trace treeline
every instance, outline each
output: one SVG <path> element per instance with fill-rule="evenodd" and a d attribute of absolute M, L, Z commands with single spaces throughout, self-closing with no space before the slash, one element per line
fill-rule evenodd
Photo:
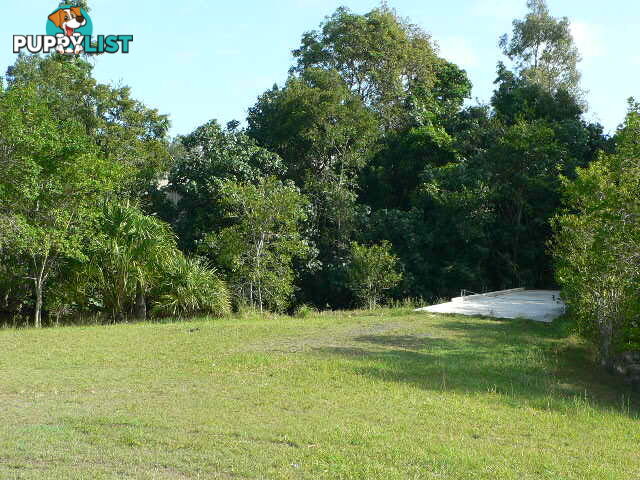
<path fill-rule="evenodd" d="M 264 92 L 249 110 L 246 129 L 235 121 L 223 126 L 213 120 L 187 135 L 168 139 L 169 119 L 132 98 L 128 89 L 99 84 L 93 79 L 90 64 L 81 58 L 22 56 L 9 68 L 0 96 L 0 311 L 14 318 L 34 318 L 35 324 L 97 314 L 116 320 L 153 315 L 223 314 L 236 307 L 289 312 L 303 305 L 319 309 L 374 306 L 390 298 L 421 298 L 427 301 L 452 295 L 462 288 L 479 291 L 516 287 L 542 288 L 557 287 L 552 250 L 552 219 L 560 214 L 565 189 L 567 214 L 579 215 L 578 187 L 599 155 L 614 155 L 619 139 L 604 135 L 602 126 L 583 120 L 586 104 L 577 67 L 580 58 L 570 34 L 568 20 L 551 17 L 544 0 L 529 0 L 527 17 L 514 21 L 512 34 L 499 40 L 506 62 L 498 62 L 494 92 L 489 105 L 470 105 L 472 86 L 465 71 L 440 56 L 434 39 L 384 6 L 361 16 L 341 7 L 315 30 L 304 34 L 286 83 Z M 562 283 L 569 275 L 561 248 L 579 241 L 567 234 L 556 242 Z M 565 231 L 570 220 L 555 220 L 559 230 Z"/>
<path fill-rule="evenodd" d="M 584 102 L 577 70 L 578 55 L 569 32 L 568 20 L 552 18 L 543 2 L 533 2 L 529 16 L 514 23 L 514 35 L 502 39 L 503 50 L 513 69 L 500 62 L 491 105 L 466 106 L 472 87 L 465 71 L 438 55 L 434 42 L 424 31 L 399 18 L 393 11 L 381 8 L 360 16 L 340 8 L 315 31 L 304 34 L 300 47 L 293 51 L 295 61 L 285 84 L 266 91 L 249 111 L 246 129 L 211 122 L 174 143 L 175 160 L 166 189 L 177 202 L 156 205 L 155 210 L 177 230 L 182 251 L 206 256 L 229 276 L 240 267 L 229 264 L 229 254 L 213 239 L 230 224 L 225 212 L 222 185 L 227 180 L 253 184 L 270 175 L 293 185 L 307 201 L 306 214 L 298 229 L 310 249 L 284 259 L 295 271 L 292 294 L 287 301 L 324 308 L 344 308 L 359 304 L 349 279 L 355 243 L 366 246 L 389 244 L 402 279 L 386 292 L 394 298 L 422 298 L 428 301 L 456 293 L 461 288 L 477 291 L 515 287 L 551 287 L 556 285 L 548 244 L 552 234 L 550 222 L 561 203 L 561 175 L 572 179 L 578 167 L 589 165 L 600 151 L 611 151 L 614 142 L 603 134 L 602 126 L 583 121 Z"/>

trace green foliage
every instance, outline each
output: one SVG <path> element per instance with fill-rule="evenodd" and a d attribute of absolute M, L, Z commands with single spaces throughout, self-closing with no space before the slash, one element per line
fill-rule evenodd
<path fill-rule="evenodd" d="M 385 5 L 364 15 L 356 15 L 342 6 L 321 25 L 321 30 L 304 33 L 300 47 L 292 52 L 298 61 L 292 72 L 300 73 L 312 67 L 337 71 L 351 90 L 355 93 L 377 114 L 380 124 L 386 129 L 398 129 L 414 122 L 415 110 L 419 111 L 434 100 L 438 94 L 444 94 L 445 102 L 458 101 L 467 96 L 468 90 L 458 90 L 447 87 L 452 79 L 457 84 L 460 76 L 464 77 L 462 82 L 470 87 L 465 74 L 438 57 L 430 36 L 418 27 L 403 20 Z"/>
<path fill-rule="evenodd" d="M 370 242 L 389 240 L 400 258 L 405 274 L 399 289 L 399 296 L 419 296 L 430 299 L 451 296 L 462 285 L 476 291 L 524 286 L 548 288 L 554 285 L 551 260 L 544 246 L 551 236 L 550 220 L 560 205 L 560 173 L 572 178 L 577 166 L 589 165 L 599 150 L 610 149 L 610 141 L 602 135 L 602 126 L 584 123 L 580 117 L 582 110 L 576 101 L 562 90 L 551 93 L 500 66 L 497 88 L 490 106 L 470 107 L 447 119 L 443 135 L 437 135 L 433 129 L 421 127 L 386 135 L 380 149 L 362 172 L 360 197 L 374 209 L 363 235 Z"/>
<path fill-rule="evenodd" d="M 457 156 L 452 138 L 442 129 L 436 131 L 432 128 L 424 126 L 401 132 L 388 134 L 380 143 L 380 149 L 360 175 L 362 200 L 376 209 L 397 209 L 406 210 L 411 208 L 412 199 L 420 185 L 422 173 L 431 166 L 441 166 L 457 161 Z"/>
<path fill-rule="evenodd" d="M 28 307 L 31 296 L 30 286 L 25 279 L 28 275 L 27 267 L 21 263 L 18 255 L 7 247 L 4 248 L 0 247 L 0 317 L 4 317 L 21 316 L 25 314 Z"/>
<path fill-rule="evenodd" d="M 4 241 L 15 257 L 28 271 L 28 277 L 34 284 L 34 324 L 40 327 L 43 298 L 47 282 L 54 275 L 61 264 L 71 259 L 82 260 L 86 257 L 81 247 L 90 232 L 92 221 L 98 214 L 95 205 L 118 189 L 124 182 L 126 170 L 121 165 L 102 156 L 80 126 L 70 118 L 62 129 L 52 105 L 42 98 L 34 83 L 16 84 L 0 96 L 0 186 L 0 230 L 4 231 Z M 68 127 L 78 133 L 70 138 L 66 133 Z"/>
<path fill-rule="evenodd" d="M 506 124 L 513 124 L 519 121 L 526 121 L 543 120 L 551 122 L 578 121 L 584 109 L 573 96 L 569 94 L 567 90 L 563 89 L 549 91 L 538 83 L 533 82 L 525 76 L 517 75 L 510 71 L 500 62 L 498 66 L 497 78 L 495 82 L 498 86 L 494 93 L 492 100 L 492 105 L 495 109 L 497 117 Z"/>
<path fill-rule="evenodd" d="M 174 237 L 169 225 L 153 217 L 145 215 L 139 208 L 126 204 L 115 203 L 106 205 L 98 222 L 97 235 L 92 239 L 91 252 L 91 261 L 86 264 L 86 271 L 107 312 L 116 320 L 123 320 L 126 313 L 134 303 L 135 296 L 140 296 L 141 307 L 146 312 L 146 304 L 144 297 L 149 288 L 159 282 L 163 271 L 163 265 L 177 254 Z M 147 313 L 140 314 L 143 318 Z"/>
<path fill-rule="evenodd" d="M 230 294 L 225 283 L 212 268 L 199 259 L 186 257 L 179 253 L 172 256 L 162 270 L 163 274 L 159 284 L 155 289 L 154 293 L 157 297 L 152 310 L 152 315 L 182 318 L 199 314 L 220 317 L 230 313 L 231 305 Z"/>
<path fill-rule="evenodd" d="M 249 126 L 248 133 L 262 145 L 277 153 L 284 159 L 288 172 L 288 177 L 301 187 L 309 176 L 320 178 L 336 176 L 341 183 L 347 183 L 365 163 L 370 146 L 376 135 L 376 123 L 374 117 L 364 106 L 358 96 L 351 92 L 339 75 L 333 70 L 326 71 L 316 68 L 308 68 L 297 77 L 290 77 L 282 90 L 276 86 L 262 95 L 254 107 L 250 109 L 248 119 Z"/>
<path fill-rule="evenodd" d="M 515 62 L 518 72 L 529 81 L 542 87 L 546 92 L 553 93 L 561 89 L 571 93 L 577 100 L 583 96 L 579 87 L 580 75 L 576 65 L 581 59 L 570 32 L 570 23 L 567 18 L 557 19 L 551 16 L 545 0 L 526 0 L 529 11 L 524 20 L 513 20 L 513 35 L 510 40 L 506 34 L 501 38 L 500 45 L 503 49 L 504 54 L 511 60 Z"/>
<path fill-rule="evenodd" d="M 7 77 L 7 88 L 32 88 L 39 101 L 46 104 L 60 127 L 61 132 L 84 132 L 90 139 L 96 153 L 106 161 L 117 163 L 130 171 L 126 184 L 121 189 L 123 194 L 139 198 L 145 197 L 151 186 L 169 165 L 166 138 L 169 126 L 168 118 L 131 97 L 131 89 L 125 86 L 115 87 L 97 82 L 92 76 L 93 67 L 89 62 L 75 56 L 54 55 L 46 57 L 34 56 L 19 56 L 15 64 L 8 68 Z M 68 133 L 65 138 L 69 141 Z"/>
<path fill-rule="evenodd" d="M 207 238 L 207 251 L 216 256 L 219 264 L 225 267 L 237 298 L 262 312 L 266 308 L 275 311 L 285 311 L 293 297 L 295 273 L 292 268 L 293 258 L 304 258 L 309 252 L 308 244 L 301 235 L 300 228 L 307 215 L 307 201 L 292 184 L 284 183 L 273 177 L 269 177 L 256 184 L 228 182 L 223 185 L 224 202 L 228 218 L 234 223 L 218 233 L 211 233 Z"/>
<path fill-rule="evenodd" d="M 247 130 L 232 121 L 225 128 L 212 121 L 168 143 L 168 118 L 131 98 L 129 88 L 98 84 L 87 61 L 70 56 L 19 56 L 0 88 L 0 310 L 22 315 L 43 310 L 54 318 L 106 311 L 119 320 L 131 314 L 143 319 L 150 304 L 158 315 L 183 316 L 205 311 L 218 315 L 225 311 L 222 289 L 215 270 L 178 252 L 206 255 L 230 286 L 236 307 L 282 311 L 302 304 L 322 308 L 345 308 L 364 295 L 353 279 L 354 245 L 382 245 L 392 249 L 403 276 L 383 292 L 396 299 L 407 297 L 442 298 L 464 287 L 476 291 L 520 286 L 555 287 L 550 256 L 544 248 L 552 233 L 549 221 L 560 206 L 561 174 L 570 181 L 602 151 L 611 152 L 613 144 L 600 125 L 585 123 L 576 67 L 578 57 L 565 20 L 552 18 L 543 0 L 530 0 L 528 17 L 514 22 L 514 35 L 501 41 L 504 52 L 516 65 L 512 72 L 500 62 L 492 104 L 462 108 L 472 89 L 466 71 L 440 57 L 430 36 L 385 5 L 360 16 L 341 7 L 315 31 L 304 34 L 286 83 L 266 91 L 249 111 Z M 619 147 L 630 143 L 624 130 L 618 134 Z M 367 293 L 377 303 L 382 292 Z M 32 299 L 24 293 L 31 288 L 36 292 Z"/>
<path fill-rule="evenodd" d="M 164 190 L 178 197 L 177 204 L 164 211 L 163 217 L 173 224 L 179 236 L 181 247 L 188 251 L 194 251 L 207 234 L 227 226 L 224 216 L 222 185 L 227 181 L 257 184 L 265 176 L 283 174 L 282 160 L 276 154 L 258 146 L 254 140 L 231 124 L 225 129 L 221 128 L 216 121 L 211 121 L 184 137 L 180 137 L 174 148 L 175 163 L 169 174 L 169 186 Z"/>
<path fill-rule="evenodd" d="M 318 252 L 317 262 L 299 264 L 303 300 L 323 307 L 328 303 L 345 306 L 348 302 L 340 265 L 346 261 L 349 244 L 360 224 L 363 209 L 357 203 L 356 176 L 368 160 L 373 144 L 379 133 L 375 117 L 363 104 L 362 100 L 352 92 L 336 72 L 309 67 L 296 77 L 290 77 L 283 89 L 275 88 L 265 93 L 250 111 L 248 132 L 263 145 L 281 155 L 287 168 L 287 177 L 295 182 L 310 201 L 310 213 L 306 227 L 308 237 Z"/>
<path fill-rule="evenodd" d="M 521 286 L 533 287 L 548 284 L 552 279 L 550 263 L 545 253 L 545 243 L 551 236 L 549 221 L 559 204 L 559 175 L 563 170 L 566 155 L 565 150 L 557 141 L 553 129 L 544 122 L 538 121 L 529 123 L 521 122 L 507 128 L 487 153 L 484 167 L 488 184 L 492 186 L 492 201 L 496 212 L 492 244 L 495 253 L 492 264 L 492 277 L 506 288 Z"/>
<path fill-rule="evenodd" d="M 351 260 L 348 275 L 350 285 L 359 300 L 370 309 L 376 308 L 384 298 L 384 293 L 397 285 L 402 280 L 402 274 L 397 271 L 398 258 L 391 253 L 391 246 L 389 242 L 384 241 L 379 245 L 369 247 L 353 242 L 351 246 Z"/>
<path fill-rule="evenodd" d="M 301 304 L 303 305 L 298 306 L 295 311 L 295 317 L 298 318 L 307 318 L 311 316 L 315 315 L 319 312 L 318 311 L 315 307 L 305 304 Z"/>
<path fill-rule="evenodd" d="M 640 282 L 640 264 L 638 257 L 640 246 L 640 149 L 636 140 L 640 134 L 640 106 L 631 101 L 630 110 L 625 123 L 616 136 L 617 150 L 615 154 L 604 154 L 586 169 L 580 169 L 575 180 L 565 180 L 565 211 L 555 219 L 556 235 L 553 248 L 556 264 L 558 281 L 563 286 L 563 295 L 579 323 L 582 333 L 599 344 L 601 361 L 607 365 L 615 352 L 636 349 L 640 344 L 640 302 L 637 287 Z"/>

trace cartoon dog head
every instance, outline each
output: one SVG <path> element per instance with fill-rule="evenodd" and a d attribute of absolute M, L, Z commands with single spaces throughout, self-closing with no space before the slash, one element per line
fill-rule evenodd
<path fill-rule="evenodd" d="M 85 26 L 87 22 L 82 14 L 80 7 L 69 7 L 71 8 L 58 10 L 47 17 L 59 28 L 61 28 L 66 36 L 73 36 L 75 29 Z"/>

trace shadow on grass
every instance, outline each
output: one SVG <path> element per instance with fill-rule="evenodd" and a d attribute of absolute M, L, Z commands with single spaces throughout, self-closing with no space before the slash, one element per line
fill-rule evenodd
<path fill-rule="evenodd" d="M 420 388 L 437 391 L 498 394 L 514 406 L 525 404 L 530 407 L 568 412 L 581 408 L 596 408 L 602 410 L 615 411 L 637 418 L 640 414 L 640 396 L 635 394 L 618 379 L 601 370 L 595 365 L 588 349 L 582 344 L 567 337 L 565 326 L 559 324 L 543 325 L 525 321 L 467 320 L 448 320 L 435 324 L 437 333 L 417 335 L 392 335 L 384 333 L 354 337 L 355 346 L 315 348 L 315 352 L 342 356 L 349 359 L 356 373 L 385 381 L 408 383 Z"/>

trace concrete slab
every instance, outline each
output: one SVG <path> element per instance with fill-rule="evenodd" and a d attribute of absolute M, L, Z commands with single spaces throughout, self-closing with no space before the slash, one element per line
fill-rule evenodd
<path fill-rule="evenodd" d="M 418 309 L 415 311 L 424 311 L 434 313 L 445 313 L 475 316 L 487 316 L 497 318 L 524 318 L 537 321 L 550 323 L 565 312 L 565 304 L 560 298 L 560 292 L 548 290 L 534 290 L 515 289 L 497 292 L 492 292 L 485 294 L 454 298 L 451 302 Z"/>

